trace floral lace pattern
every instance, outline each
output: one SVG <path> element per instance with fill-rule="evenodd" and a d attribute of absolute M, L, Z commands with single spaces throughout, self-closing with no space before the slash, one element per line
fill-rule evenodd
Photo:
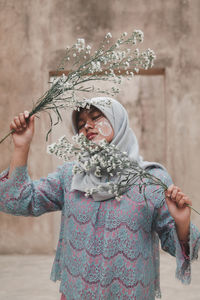
<path fill-rule="evenodd" d="M 176 233 L 174 220 L 170 215 L 166 204 L 161 195 L 153 192 L 153 188 L 149 185 L 146 190 L 147 206 L 144 198 L 136 186 L 127 191 L 119 203 L 114 199 L 107 201 L 95 202 L 90 198 L 86 198 L 82 192 L 70 190 L 72 175 L 72 163 L 66 163 L 55 172 L 50 174 L 45 178 L 33 181 L 29 177 L 26 166 L 15 169 L 10 179 L 5 180 L 8 169 L 0 174 L 0 211 L 16 215 L 33 216 L 38 216 L 44 213 L 61 209 L 61 226 L 57 250 L 51 274 L 51 280 L 61 280 L 60 291 L 65 295 L 67 300 L 113 299 L 122 299 L 151 300 L 161 297 L 159 282 L 159 237 L 164 250 L 176 257 L 177 266 L 176 275 L 184 284 L 190 283 L 191 271 L 191 260 L 197 259 L 200 242 L 200 233 L 194 225 L 190 224 L 190 255 L 189 259 L 184 255 Z M 172 183 L 170 176 L 164 171 L 158 168 L 153 168 L 149 171 L 169 185 Z"/>

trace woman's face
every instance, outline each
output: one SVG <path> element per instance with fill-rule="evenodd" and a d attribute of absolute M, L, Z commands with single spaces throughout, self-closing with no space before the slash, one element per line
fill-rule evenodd
<path fill-rule="evenodd" d="M 83 133 L 87 138 L 88 139 L 93 141 L 93 142 L 99 144 L 97 143 L 105 138 L 107 142 L 111 142 L 114 136 L 114 132 L 112 127 L 110 123 L 107 119 L 102 112 L 95 107 L 91 107 L 90 109 L 85 109 L 81 110 L 78 116 L 77 125 L 79 135 L 81 133 Z"/>

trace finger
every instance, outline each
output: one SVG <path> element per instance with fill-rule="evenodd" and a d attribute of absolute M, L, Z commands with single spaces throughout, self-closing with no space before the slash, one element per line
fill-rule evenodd
<path fill-rule="evenodd" d="M 175 199 L 170 196 L 172 195 L 168 196 L 167 195 L 166 193 L 165 196 L 166 200 L 170 201 L 171 203 L 171 201 L 176 202 L 176 200 Z"/>
<path fill-rule="evenodd" d="M 175 200 L 177 192 L 178 192 L 175 186 L 171 193 L 171 197 L 174 201 Z"/>
<path fill-rule="evenodd" d="M 175 186 L 171 194 L 171 197 L 175 199 L 176 198 L 177 194 L 180 190 L 181 189 Z"/>
<path fill-rule="evenodd" d="M 32 115 L 29 120 L 29 125 L 28 125 L 31 130 L 35 129 L 34 128 L 34 125 L 35 115 Z"/>
<path fill-rule="evenodd" d="M 15 124 L 18 130 L 22 129 L 22 127 L 18 116 L 15 116 L 13 121 L 14 121 Z"/>
<path fill-rule="evenodd" d="M 170 197 L 171 197 L 174 190 L 176 190 L 180 191 L 180 188 L 176 186 L 173 184 L 169 186 L 167 190 L 167 196 Z"/>
<path fill-rule="evenodd" d="M 174 187 L 174 184 L 170 185 L 166 191 L 167 198 L 168 197 L 172 196 L 171 195 L 171 193 Z"/>
<path fill-rule="evenodd" d="M 21 113 L 19 114 L 19 118 L 21 125 L 22 126 L 24 127 L 22 128 L 26 128 L 27 126 L 25 118 L 24 113 Z"/>
<path fill-rule="evenodd" d="M 177 204 L 179 208 L 183 208 L 183 207 L 185 203 L 184 199 L 181 199 Z"/>
<path fill-rule="evenodd" d="M 180 192 L 178 192 L 176 196 L 176 202 L 178 202 L 186 195 L 184 193 Z"/>
<path fill-rule="evenodd" d="M 176 201 L 180 201 L 184 196 L 184 193 L 180 192 L 178 192 L 176 196 Z"/>
<path fill-rule="evenodd" d="M 190 197 L 185 196 L 183 199 L 185 203 L 186 204 L 190 204 L 188 205 L 192 206 L 192 201 L 188 198 Z"/>
<path fill-rule="evenodd" d="M 192 203 L 190 199 L 186 196 L 187 197 L 184 197 L 177 203 L 178 207 L 182 208 L 187 206 L 188 205 L 192 205 Z"/>
<path fill-rule="evenodd" d="M 25 118 L 28 118 L 29 116 L 29 112 L 25 110 L 24 113 Z"/>
<path fill-rule="evenodd" d="M 14 121 L 12 121 L 10 125 L 10 129 L 13 130 L 17 131 L 18 129 Z"/>

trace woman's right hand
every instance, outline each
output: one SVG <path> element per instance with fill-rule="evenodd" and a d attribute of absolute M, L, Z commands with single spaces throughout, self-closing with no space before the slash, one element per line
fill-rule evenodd
<path fill-rule="evenodd" d="M 12 133 L 13 141 L 16 149 L 17 148 L 22 149 L 29 148 L 30 145 L 34 134 L 34 115 L 30 117 L 29 121 L 25 120 L 29 117 L 29 113 L 28 111 L 24 111 L 24 112 L 15 117 L 14 118 L 10 125 L 10 129 L 15 131 Z"/>

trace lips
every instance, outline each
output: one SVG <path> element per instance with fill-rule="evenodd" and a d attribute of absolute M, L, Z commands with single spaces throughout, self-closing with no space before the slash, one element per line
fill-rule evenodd
<path fill-rule="evenodd" d="M 87 139 L 91 140 L 98 134 L 96 133 L 91 133 L 93 132 L 89 133 L 86 135 Z"/>

